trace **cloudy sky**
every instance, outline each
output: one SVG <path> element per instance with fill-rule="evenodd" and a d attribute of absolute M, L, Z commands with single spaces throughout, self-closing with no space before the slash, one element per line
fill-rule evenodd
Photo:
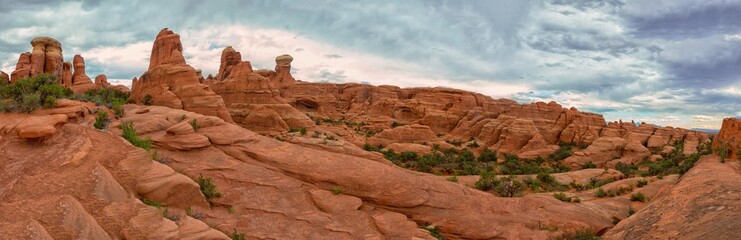
<path fill-rule="evenodd" d="M 31 50 L 30 39 L 42 35 L 54 37 L 62 42 L 66 61 L 77 53 L 86 58 L 88 75 L 104 74 L 123 82 L 140 75 L 147 67 L 153 39 L 162 28 L 168 27 L 181 35 L 187 62 L 207 74 L 217 72 L 221 50 L 230 44 L 257 68 L 274 68 L 274 56 L 286 53 L 295 57 L 293 68 L 297 79 L 316 82 L 358 82 L 404 86 L 444 86 L 475 91 L 497 97 L 511 98 L 523 103 L 554 100 L 565 106 L 603 114 L 608 121 L 622 119 L 685 127 L 719 128 L 722 117 L 741 116 L 741 0 L 535 0 L 529 1 L 513 0 L 345 1 L 341 0 L 293 1 L 266 0 L 224 1 L 188 1 L 114 0 L 94 1 L 0 0 L 0 69 L 8 73 L 14 69 L 19 53 Z"/>

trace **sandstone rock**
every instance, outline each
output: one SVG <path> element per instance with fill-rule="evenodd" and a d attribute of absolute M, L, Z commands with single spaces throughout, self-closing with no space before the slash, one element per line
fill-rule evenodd
<path fill-rule="evenodd" d="M 7 121 L 11 124 L 0 128 L 0 129 L 5 128 L 8 132 L 7 126 L 14 130 L 19 138 L 26 139 L 41 139 L 50 137 L 54 135 L 58 132 L 57 128 L 67 123 L 68 119 L 67 115 L 61 114 L 54 114 L 56 115 L 30 117 L 21 121 L 17 121 L 15 124 L 11 121 Z"/>
<path fill-rule="evenodd" d="M 11 73 L 11 82 L 14 82 L 21 79 L 31 77 L 31 53 L 27 52 L 25 53 L 20 54 L 19 59 L 16 65 L 16 69 Z"/>
<path fill-rule="evenodd" d="M 182 52 L 182 46 L 179 35 L 165 28 L 158 35 L 154 43 L 149 68 L 138 80 L 133 82 L 130 98 L 140 103 L 146 98 L 151 98 L 151 104 L 165 106 L 178 109 L 183 109 L 212 116 L 217 116 L 228 122 L 233 122 L 222 98 L 214 93 L 207 85 L 200 84 L 195 69 L 186 64 Z"/>
<path fill-rule="evenodd" d="M 609 161 L 620 158 L 624 150 L 629 143 L 626 139 L 615 137 L 600 137 L 591 145 L 585 149 L 580 151 L 575 151 L 573 156 L 565 159 L 563 162 L 573 169 L 581 169 L 583 164 L 590 161 L 598 167 L 602 167 Z"/>
<path fill-rule="evenodd" d="M 414 124 L 416 125 L 407 125 L 385 130 L 375 135 L 367 140 L 367 143 L 373 146 L 378 146 L 380 145 L 387 146 L 393 143 L 421 143 L 427 141 L 433 141 L 437 138 L 434 132 L 432 132 L 430 128 L 424 125 Z"/>
<path fill-rule="evenodd" d="M 294 58 L 289 55 L 284 54 L 284 55 L 277 56 L 275 60 L 276 64 L 275 69 L 276 74 L 273 80 L 277 84 L 282 85 L 293 84 L 296 80 L 292 76 L 290 72 L 291 70 L 291 63 Z"/>
<path fill-rule="evenodd" d="M 236 65 L 242 63 L 241 53 L 236 51 L 235 49 L 229 46 L 222 51 L 221 60 L 219 71 L 216 77 L 216 80 L 221 81 L 227 78 L 231 72 L 232 68 Z M 249 69 L 252 70 L 250 65 Z"/>
<path fill-rule="evenodd" d="M 3 84 L 7 84 L 10 83 L 10 77 L 7 73 L 0 71 L 0 82 L 3 82 Z"/>
<path fill-rule="evenodd" d="M 737 183 L 741 180 L 741 175 L 737 165 L 721 164 L 717 156 L 705 156 L 672 187 L 660 193 L 654 197 L 650 204 L 630 217 L 621 221 L 613 228 L 605 233 L 604 239 L 736 239 L 741 237 L 741 232 L 732 230 L 741 224 L 739 216 L 741 207 L 741 189 Z"/>
<path fill-rule="evenodd" d="M 107 80 L 107 76 L 103 74 L 99 74 L 101 75 L 96 76 L 95 81 L 95 85 L 96 89 L 106 88 L 110 88 L 111 86 L 111 85 Z"/>
<path fill-rule="evenodd" d="M 68 88 L 71 88 L 72 84 L 73 71 L 72 73 L 73 66 L 71 62 L 64 62 L 63 65 L 63 72 L 62 85 L 63 85 Z"/>
<path fill-rule="evenodd" d="M 280 91 L 275 82 L 272 80 L 252 71 L 252 65 L 247 61 L 241 61 L 241 55 L 232 48 L 228 46 L 222 53 L 222 61 L 217 81 L 209 82 L 212 89 L 223 98 L 232 117 L 235 121 L 246 128 L 263 133 L 270 132 L 280 132 L 285 131 L 289 128 L 304 128 L 313 126 L 314 122 L 304 114 L 289 105 L 280 95 Z"/>
<path fill-rule="evenodd" d="M 61 83 L 63 83 L 64 75 L 64 68 L 61 43 L 55 39 L 48 37 L 35 37 L 31 42 L 33 49 L 31 53 L 25 53 L 21 54 L 15 70 L 11 75 L 11 81 L 16 81 L 23 78 L 34 77 L 45 73 L 50 74 L 56 78 Z"/>
<path fill-rule="evenodd" d="M 719 133 L 714 137 L 712 145 L 713 149 L 723 149 L 727 150 L 727 158 L 735 160 L 736 159 L 741 160 L 741 120 L 734 118 L 725 118 L 722 123 L 722 126 Z"/>
<path fill-rule="evenodd" d="M 76 93 L 83 93 L 89 90 L 92 90 L 96 88 L 95 83 L 86 75 L 85 64 L 84 58 L 79 54 L 74 56 L 73 60 L 74 72 L 72 76 L 72 84 L 71 89 Z"/>

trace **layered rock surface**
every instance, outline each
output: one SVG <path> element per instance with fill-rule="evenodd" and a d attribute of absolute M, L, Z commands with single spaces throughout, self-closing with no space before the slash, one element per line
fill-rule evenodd
<path fill-rule="evenodd" d="M 727 158 L 733 159 L 737 159 L 741 160 L 741 120 L 736 118 L 727 118 L 723 120 L 722 125 L 720 132 L 716 135 L 713 141 L 713 148 L 717 150 L 727 151 Z"/>
<path fill-rule="evenodd" d="M 154 42 L 148 70 L 138 79 L 132 82 L 132 87 L 130 99 L 142 104 L 146 99 L 148 104 L 164 106 L 176 109 L 182 109 L 207 115 L 220 117 L 228 122 L 233 122 L 221 97 L 217 95 L 206 85 L 200 83 L 195 69 L 186 64 L 179 35 L 167 29 L 163 29 L 157 36 Z"/>

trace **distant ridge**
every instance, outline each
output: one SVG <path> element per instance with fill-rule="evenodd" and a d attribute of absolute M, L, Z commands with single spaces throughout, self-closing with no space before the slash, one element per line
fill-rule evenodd
<path fill-rule="evenodd" d="M 704 132 L 711 134 L 715 134 L 719 133 L 720 130 L 718 129 L 714 129 L 698 128 L 692 128 L 689 130 Z"/>

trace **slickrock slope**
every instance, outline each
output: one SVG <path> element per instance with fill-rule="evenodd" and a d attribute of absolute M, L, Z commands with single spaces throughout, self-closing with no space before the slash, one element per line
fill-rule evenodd
<path fill-rule="evenodd" d="M 604 239 L 741 239 L 741 233 L 738 229 L 741 224 L 741 172 L 738 161 L 721 163 L 717 155 L 709 155 L 702 158 L 697 165 L 684 175 L 675 186 L 663 190 L 642 210 L 622 221 L 604 235 Z"/>
<path fill-rule="evenodd" d="M 714 139 L 712 147 L 721 150 L 727 151 L 727 158 L 732 159 L 737 159 L 741 160 L 741 119 L 731 118 L 727 118 L 723 120 L 721 129 Z"/>
<path fill-rule="evenodd" d="M 182 53 L 182 46 L 179 35 L 165 28 L 160 31 L 154 42 L 148 70 L 137 80 L 133 81 L 130 99 L 140 103 L 144 102 L 176 109 L 182 109 L 207 115 L 220 117 L 228 122 L 233 122 L 221 97 L 217 95 L 206 85 L 200 83 L 195 69 L 186 63 Z"/>
<path fill-rule="evenodd" d="M 122 121 L 133 121 L 138 130 L 145 136 L 151 137 L 159 150 L 159 157 L 167 160 L 169 166 L 188 176 L 195 177 L 200 174 L 213 178 L 223 197 L 212 199 L 216 206 L 232 206 L 237 214 L 229 215 L 225 209 L 209 211 L 203 221 L 223 231 L 229 231 L 235 226 L 251 237 L 285 239 L 321 237 L 326 239 L 402 237 L 425 236 L 414 223 L 435 225 L 450 238 L 487 239 L 500 237 L 516 239 L 540 239 L 557 236 L 557 232 L 541 231 L 538 224 L 557 226 L 565 231 L 587 228 L 600 230 L 610 227 L 613 217 L 624 215 L 625 209 L 606 209 L 562 202 L 550 196 L 527 196 L 523 198 L 500 198 L 480 191 L 443 180 L 427 178 L 395 166 L 357 157 L 306 148 L 268 138 L 215 118 L 162 107 L 126 105 L 126 112 L 142 112 L 126 116 Z M 178 134 L 173 130 L 194 119 L 201 125 L 195 132 L 189 131 Z M 330 192 L 340 188 L 341 194 L 335 195 Z M 200 142 L 204 136 L 208 142 Z"/>
<path fill-rule="evenodd" d="M 68 101 L 58 108 L 37 111 L 32 114 L 0 114 L 0 201 L 0 238 L 6 239 L 229 239 L 225 234 L 210 228 L 204 223 L 186 216 L 179 209 L 208 206 L 196 183 L 192 180 L 155 161 L 144 150 L 134 147 L 118 136 L 91 128 L 92 116 L 86 113 L 96 108 L 93 104 Z M 169 210 L 174 221 L 164 218 L 161 210 L 145 205 L 137 198 L 144 198 L 171 206 Z M 30 141 L 25 139 L 24 130 L 46 127 L 50 130 L 39 131 L 46 134 Z M 56 119 L 52 121 L 34 121 L 47 118 Z"/>

